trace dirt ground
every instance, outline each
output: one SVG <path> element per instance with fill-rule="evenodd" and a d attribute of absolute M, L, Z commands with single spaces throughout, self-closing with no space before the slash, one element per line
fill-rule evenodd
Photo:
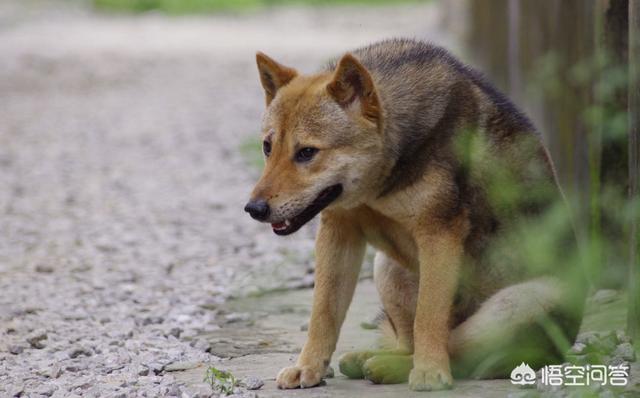
<path fill-rule="evenodd" d="M 288 238 L 279 238 L 241 212 L 257 173 L 239 149 L 256 138 L 264 100 L 254 64 L 254 51 L 261 50 L 304 71 L 313 71 L 328 59 L 351 48 L 393 36 L 411 36 L 452 44 L 441 28 L 441 11 L 432 4 L 363 8 L 292 8 L 267 10 L 256 13 L 177 18 L 158 15 L 114 16 L 96 14 L 81 1 L 5 0 L 0 3 L 0 396 L 189 396 L 191 392 L 164 368 L 183 361 L 216 362 L 216 350 L 200 337 L 243 317 L 221 306 L 230 297 L 250 295 L 275 289 L 309 286 L 312 280 L 313 225 Z"/>

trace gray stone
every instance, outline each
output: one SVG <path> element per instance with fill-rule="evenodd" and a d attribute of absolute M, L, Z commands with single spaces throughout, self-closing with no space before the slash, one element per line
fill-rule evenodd
<path fill-rule="evenodd" d="M 586 345 L 582 343 L 576 343 L 571 347 L 570 351 L 573 355 L 574 354 L 580 355 L 585 353 Z"/>
<path fill-rule="evenodd" d="M 625 330 L 621 329 L 620 329 L 616 331 L 616 336 L 618 340 L 619 343 L 630 343 L 631 341 L 630 337 L 627 335 Z"/>
<path fill-rule="evenodd" d="M 164 364 L 157 362 L 151 362 L 146 365 L 146 366 L 156 375 L 162 372 L 164 368 Z"/>
<path fill-rule="evenodd" d="M 239 322 L 242 321 L 246 321 L 250 319 L 250 314 L 246 313 L 233 313 L 225 315 L 225 320 L 229 323 Z"/>
<path fill-rule="evenodd" d="M 614 359 L 616 357 L 620 358 L 625 361 L 631 362 L 635 362 L 636 356 L 635 350 L 632 344 L 628 343 L 623 343 L 618 345 L 613 355 Z"/>
<path fill-rule="evenodd" d="M 164 322 L 164 318 L 160 316 L 149 316 L 151 317 L 147 317 L 142 320 L 142 325 L 153 325 L 160 324 Z"/>
<path fill-rule="evenodd" d="M 17 355 L 21 354 L 24 350 L 24 346 L 20 345 L 13 344 L 8 346 L 8 351 L 12 354 Z"/>
<path fill-rule="evenodd" d="M 60 377 L 63 372 L 63 371 L 60 365 L 58 364 L 53 364 L 50 369 L 49 372 L 49 377 L 53 379 L 58 379 L 56 378 Z"/>
<path fill-rule="evenodd" d="M 167 387 L 165 391 L 165 394 L 168 396 L 178 397 L 182 395 L 182 392 L 179 386 L 175 385 L 170 385 L 172 386 Z"/>
<path fill-rule="evenodd" d="M 45 348 L 45 344 L 42 342 L 48 338 L 47 333 L 43 331 L 39 331 L 39 332 L 32 333 L 31 335 L 26 338 L 26 340 L 31 346 L 32 347 L 37 349 L 41 349 Z"/>
<path fill-rule="evenodd" d="M 182 371 L 199 367 L 201 364 L 201 362 L 185 361 L 181 361 L 179 362 L 174 362 L 169 364 L 164 367 L 164 371 L 167 372 Z"/>
<path fill-rule="evenodd" d="M 198 338 L 200 339 L 196 339 L 191 342 L 191 346 L 196 349 L 205 352 L 209 352 L 212 348 L 211 344 L 208 341 L 204 339 Z"/>
<path fill-rule="evenodd" d="M 68 351 L 68 356 L 73 359 L 73 358 L 77 358 L 81 356 L 89 357 L 93 354 L 91 350 L 85 347 L 79 346 L 75 347 L 74 347 Z"/>
<path fill-rule="evenodd" d="M 54 393 L 58 388 L 57 386 L 49 384 L 46 384 L 41 386 L 33 392 L 37 393 L 35 394 L 39 394 L 44 396 L 49 397 L 54 394 Z"/>
<path fill-rule="evenodd" d="M 54 269 L 52 266 L 44 264 L 37 264 L 35 268 L 35 271 L 39 273 L 51 273 L 55 270 Z"/>
<path fill-rule="evenodd" d="M 140 376 L 145 376 L 149 375 L 149 373 L 150 369 L 148 367 L 142 366 L 138 372 L 137 374 Z"/>
<path fill-rule="evenodd" d="M 76 364 L 71 364 L 66 366 L 65 369 L 66 371 L 74 373 L 82 371 L 87 369 L 88 368 L 86 364 L 74 363 Z"/>
<path fill-rule="evenodd" d="M 176 338 L 179 338 L 183 331 L 183 329 L 178 327 L 174 327 L 169 331 L 168 335 L 173 336 Z"/>
<path fill-rule="evenodd" d="M 605 364 L 609 366 L 617 366 L 622 365 L 629 366 L 629 362 L 620 357 L 614 356 L 605 361 Z"/>
<path fill-rule="evenodd" d="M 578 335 L 575 343 L 583 344 L 585 345 L 584 352 L 588 353 L 609 354 L 614 351 L 618 343 L 617 335 L 615 331 L 610 331 L 608 332 L 588 332 Z"/>
<path fill-rule="evenodd" d="M 257 377 L 253 376 L 247 376 L 249 377 L 245 377 L 242 381 L 242 384 L 246 389 L 251 390 L 257 390 L 263 387 L 265 382 L 261 379 Z"/>
<path fill-rule="evenodd" d="M 10 397 L 17 397 L 21 396 L 24 392 L 24 385 L 12 385 L 14 386 L 10 386 L 7 389 L 8 392 Z"/>
<path fill-rule="evenodd" d="M 241 391 L 227 396 L 227 398 L 257 398 L 258 396 L 258 394 L 254 392 L 250 391 Z"/>

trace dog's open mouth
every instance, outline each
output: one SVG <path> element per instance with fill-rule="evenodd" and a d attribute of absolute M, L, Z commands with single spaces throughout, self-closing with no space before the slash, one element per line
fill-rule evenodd
<path fill-rule="evenodd" d="M 271 224 L 275 234 L 280 235 L 288 235 L 295 232 L 312 219 L 319 213 L 336 199 L 337 199 L 342 192 L 343 189 L 341 184 L 337 184 L 324 189 L 314 200 L 314 201 L 295 217 L 287 219 L 282 222 Z"/>

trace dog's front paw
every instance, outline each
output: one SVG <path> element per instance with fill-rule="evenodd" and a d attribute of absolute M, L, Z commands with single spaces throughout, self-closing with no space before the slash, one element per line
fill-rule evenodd
<path fill-rule="evenodd" d="M 321 383 L 324 373 L 324 369 L 318 369 L 308 366 L 293 366 L 291 367 L 287 367 L 281 370 L 276 378 L 277 387 L 281 389 L 306 388 L 315 386 Z"/>
<path fill-rule="evenodd" d="M 415 364 L 409 375 L 409 386 L 411 390 L 418 391 L 431 391 L 448 389 L 452 388 L 453 380 L 448 366 L 439 366 L 435 364 L 420 365 Z"/>

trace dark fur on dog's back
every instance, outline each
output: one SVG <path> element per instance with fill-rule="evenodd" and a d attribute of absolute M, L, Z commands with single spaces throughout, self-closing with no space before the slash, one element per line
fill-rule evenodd
<path fill-rule="evenodd" d="M 517 126 L 523 131 L 534 133 L 536 130 L 531 122 L 505 95 L 500 92 L 478 71 L 462 63 L 442 47 L 426 42 L 403 38 L 398 38 L 381 41 L 356 50 L 352 52 L 368 69 L 374 77 L 390 76 L 398 73 L 402 74 L 401 69 L 408 66 L 424 68 L 428 70 L 429 66 L 435 64 L 445 65 L 452 71 L 481 88 L 502 111 L 506 123 Z M 333 60 L 324 68 L 328 71 L 335 69 L 337 60 Z M 428 85 L 430 81 L 423 82 Z M 415 95 L 420 93 L 409 93 Z"/>
<path fill-rule="evenodd" d="M 532 276 L 533 272 L 515 258 L 490 245 L 502 233 L 509 234 L 508 224 L 527 217 L 539 215 L 562 200 L 551 161 L 532 122 L 504 95 L 491 85 L 482 74 L 459 61 L 443 48 L 428 43 L 407 39 L 390 39 L 351 52 L 366 67 L 374 80 L 383 110 L 383 130 L 394 164 L 378 196 L 383 197 L 403 190 L 421 179 L 427 169 L 435 167 L 448 170 L 452 181 L 443 184 L 448 191 L 441 196 L 439 218 L 452 219 L 466 211 L 472 224 L 465 245 L 467 254 L 475 259 L 467 267 L 468 277 L 462 276 L 453 316 L 453 324 L 458 324 L 477 309 L 481 302 L 499 288 Z M 537 196 L 524 195 L 515 202 L 497 203 L 487 190 L 487 182 L 497 170 L 508 168 L 513 178 L 496 184 L 512 184 L 517 191 L 545 193 Z M 479 138 L 489 153 L 475 164 L 465 163 L 456 147 L 456 140 L 462 140 L 465 133 Z M 326 66 L 328 71 L 335 69 L 335 61 Z M 486 249 L 495 250 L 490 260 Z M 501 256 L 500 264 L 487 262 L 494 261 Z M 557 265 L 549 263 L 549 268 L 553 269 Z M 465 294 L 466 290 L 473 291 L 472 295 Z"/>
<path fill-rule="evenodd" d="M 376 85 L 384 113 L 383 119 L 385 135 L 391 139 L 389 152 L 395 156 L 395 165 L 387 177 L 380 197 L 407 187 L 423 175 L 425 169 L 431 165 L 453 169 L 457 191 L 451 198 L 455 203 L 451 203 L 448 210 L 453 217 L 463 206 L 463 201 L 474 201 L 472 208 L 483 209 L 485 219 L 476 221 L 484 225 L 482 233 L 491 232 L 500 224 L 500 220 L 485 213 L 487 205 L 481 203 L 483 194 L 468 174 L 469 165 L 460 164 L 459 154 L 454 153 L 453 142 L 455 137 L 466 130 L 485 133 L 486 142 L 497 157 L 506 161 L 516 157 L 519 164 L 532 162 L 546 164 L 547 182 L 555 185 L 555 178 L 551 162 L 541 144 L 539 134 L 531 122 L 510 100 L 491 85 L 482 74 L 460 62 L 445 49 L 428 43 L 407 39 L 391 39 L 370 45 L 352 52 L 369 71 Z M 537 146 L 537 150 L 525 151 L 517 149 L 523 143 Z M 335 61 L 327 65 L 327 70 L 334 70 Z M 536 211 L 544 209 L 547 204 L 542 204 Z M 530 209 L 536 206 L 520 205 Z M 533 156 L 526 160 L 522 156 Z"/>
<path fill-rule="evenodd" d="M 439 152 L 451 139 L 458 129 L 465 127 L 474 128 L 485 128 L 494 135 L 496 140 L 503 140 L 516 133 L 539 135 L 530 120 L 516 108 L 510 100 L 496 89 L 477 71 L 463 64 L 442 47 L 409 39 L 390 39 L 367 46 L 352 52 L 370 72 L 375 82 L 385 110 L 385 128 L 389 136 L 400 137 L 400 141 L 395 143 L 396 165 L 388 180 L 382 195 L 406 186 L 421 174 L 426 161 L 439 161 Z M 481 114 L 479 100 L 494 108 L 487 120 L 476 120 Z M 469 95 L 475 86 L 485 98 L 475 98 Z M 334 61 L 327 66 L 327 70 L 333 70 L 336 66 Z M 460 120 L 467 120 L 468 126 L 459 126 Z M 393 107 L 385 107 L 384 103 L 394 103 Z M 431 104 L 431 109 L 424 109 L 425 104 Z M 431 71 L 436 71 L 439 75 L 435 77 Z"/>

